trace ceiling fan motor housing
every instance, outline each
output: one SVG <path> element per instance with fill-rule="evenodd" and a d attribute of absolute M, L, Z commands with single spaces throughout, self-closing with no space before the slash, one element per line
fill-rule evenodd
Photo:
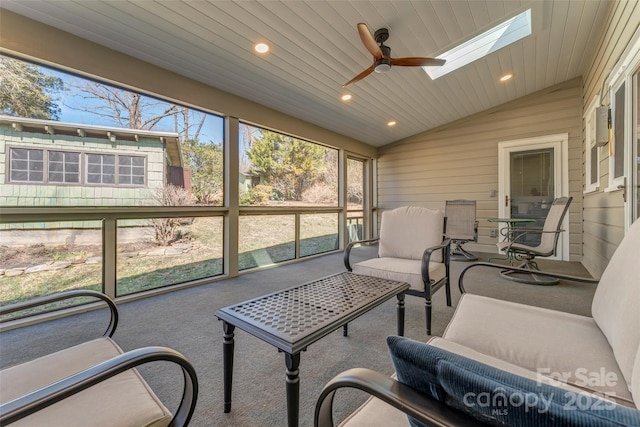
<path fill-rule="evenodd" d="M 390 55 L 391 50 L 390 47 L 381 44 L 380 47 L 383 54 L 383 58 L 374 61 L 374 71 L 377 73 L 384 73 L 390 70 L 391 66 L 391 62 Z"/>

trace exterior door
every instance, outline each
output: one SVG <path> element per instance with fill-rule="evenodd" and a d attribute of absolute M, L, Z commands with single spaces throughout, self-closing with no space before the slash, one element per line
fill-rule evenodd
<path fill-rule="evenodd" d="M 567 158 L 568 134 L 563 134 L 525 139 L 499 143 L 499 217 L 504 218 L 514 218 L 533 219 L 531 223 L 519 226 L 519 228 L 542 228 L 552 202 L 556 198 L 568 195 L 568 165 Z M 568 218 L 565 218 L 565 223 L 562 228 L 566 231 L 560 235 L 555 259 L 569 260 L 568 239 Z M 540 243 L 540 235 L 524 236 L 523 243 L 534 246 Z"/>

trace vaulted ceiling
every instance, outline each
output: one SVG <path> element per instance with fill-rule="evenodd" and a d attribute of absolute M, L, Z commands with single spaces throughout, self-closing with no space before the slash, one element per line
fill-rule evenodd
<path fill-rule="evenodd" d="M 376 1 L 126 1 L 28 1 L 2 0 L 1 7 L 293 116 L 375 146 L 380 146 L 451 122 L 581 75 L 589 63 L 601 26 L 610 6 L 610 1 L 505 1 L 483 0 L 433 1 L 420 0 Z M 367 23 L 370 29 L 389 28 L 390 36 L 385 44 L 391 47 L 393 57 L 436 56 L 529 8 L 532 15 L 532 35 L 436 80 L 431 80 L 420 67 L 394 67 L 385 74 L 374 73 L 345 89 L 342 85 L 372 64 L 372 58 L 360 41 L 356 26 L 360 22 Z M 253 44 L 266 41 L 272 47 L 267 55 L 255 54 Z M 515 76 L 505 84 L 498 80 L 506 72 Z M 347 103 L 341 102 L 340 95 L 351 93 L 354 99 Z M 393 118 L 398 124 L 391 129 L 386 123 Z"/>

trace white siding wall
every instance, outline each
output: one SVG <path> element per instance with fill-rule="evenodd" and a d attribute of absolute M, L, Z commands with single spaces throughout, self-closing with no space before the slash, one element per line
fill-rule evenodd
<path fill-rule="evenodd" d="M 488 236 L 490 229 L 496 227 L 486 219 L 498 216 L 498 197 L 490 197 L 490 191 L 498 189 L 498 142 L 554 134 L 569 133 L 569 190 L 574 199 L 569 211 L 570 227 L 570 260 L 580 260 L 581 253 L 582 195 L 582 84 L 578 78 L 503 105 L 432 131 L 411 137 L 380 149 L 378 164 L 378 194 L 379 206 L 382 210 L 407 205 L 425 206 L 434 209 L 444 209 L 446 199 L 471 199 L 477 201 L 477 217 L 479 221 L 479 246 L 466 246 L 472 249 L 495 253 L 497 238 Z"/>
<path fill-rule="evenodd" d="M 621 191 L 606 193 L 602 190 L 608 186 L 609 170 L 608 148 L 604 147 L 600 149 L 600 188 L 598 192 L 586 194 L 584 198 L 584 206 L 583 265 L 595 276 L 600 276 L 616 248 L 624 236 L 624 206 Z M 617 1 L 613 3 L 597 46 L 594 56 L 584 75 L 584 108 L 586 108 L 596 94 L 600 93 L 603 83 L 609 75 L 612 69 L 640 24 L 640 1 Z M 584 163 L 585 154 L 583 146 L 582 158 Z M 605 98 L 609 96 L 605 89 Z"/>

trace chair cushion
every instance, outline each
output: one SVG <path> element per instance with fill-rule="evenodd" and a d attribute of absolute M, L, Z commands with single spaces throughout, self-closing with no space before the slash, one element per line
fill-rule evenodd
<path fill-rule="evenodd" d="M 444 222 L 444 215 L 442 211 L 414 206 L 406 206 L 395 209 L 384 211 L 381 219 L 379 247 L 378 252 L 379 257 L 401 258 L 418 260 L 422 259 L 423 254 L 426 249 L 440 244 L 443 240 Z M 435 251 L 429 261 L 436 262 L 443 262 L 441 251 Z"/>
<path fill-rule="evenodd" d="M 132 369 L 109 379 L 35 413 L 11 425 L 14 426 L 59 426 L 72 427 L 127 426 L 136 427 L 143 426 L 156 427 L 167 426 L 173 417 L 168 409 L 161 403 L 136 370 Z M 88 368 L 123 353 L 119 346 L 110 338 L 100 338 L 44 356 L 28 362 L 4 369 L 0 373 L 0 402 L 4 403 Z"/>
<path fill-rule="evenodd" d="M 399 381 L 421 392 L 469 414 L 481 421 L 493 425 L 546 426 L 637 426 L 640 422 L 640 411 L 600 399 L 594 395 L 566 390 L 514 374 L 427 344 L 401 337 L 390 336 L 387 341 Z M 409 417 L 412 427 L 424 425 Z"/>
<path fill-rule="evenodd" d="M 640 343 L 640 266 L 638 254 L 640 250 L 640 220 L 636 220 L 628 231 L 609 262 L 600 280 L 592 302 L 592 315 L 595 321 L 606 337 L 611 347 L 626 381 L 631 385 L 632 367 L 637 354 Z"/>
<path fill-rule="evenodd" d="M 341 427 L 411 427 L 405 413 L 375 397 L 371 396 L 357 409 L 338 425 Z"/>
<path fill-rule="evenodd" d="M 384 258 L 373 258 L 353 265 L 353 272 L 359 274 L 404 282 L 409 284 L 414 290 L 424 291 L 424 284 L 421 273 L 421 261 L 419 260 L 382 257 Z M 429 279 L 437 281 L 445 277 L 446 271 L 444 264 L 431 262 L 429 265 Z"/>
<path fill-rule="evenodd" d="M 627 384 L 606 339 L 592 318 L 465 293 L 461 298 L 452 319 L 444 333 L 443 338 L 463 345 L 485 354 L 542 374 L 565 378 L 567 382 L 582 387 L 587 387 L 603 393 L 611 393 L 622 399 L 632 400 Z"/>

